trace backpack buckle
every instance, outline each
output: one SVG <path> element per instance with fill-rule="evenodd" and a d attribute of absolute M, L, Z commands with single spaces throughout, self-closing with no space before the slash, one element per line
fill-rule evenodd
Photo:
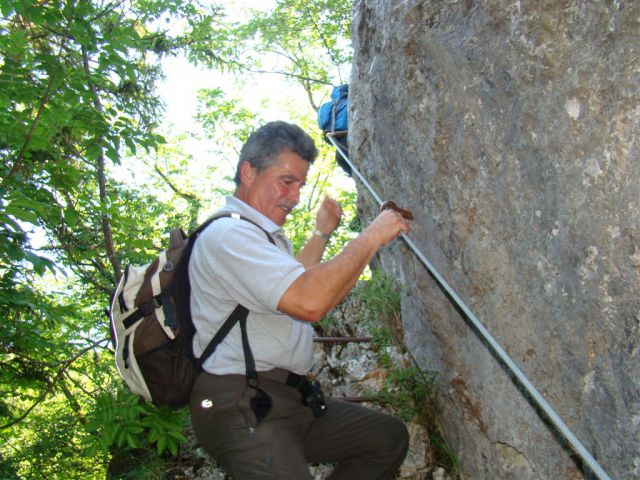
<path fill-rule="evenodd" d="M 145 316 L 149 315 L 152 313 L 158 308 L 162 306 L 161 302 L 159 302 L 157 298 L 153 297 L 151 300 L 140 305 L 138 308 L 144 317 Z"/>

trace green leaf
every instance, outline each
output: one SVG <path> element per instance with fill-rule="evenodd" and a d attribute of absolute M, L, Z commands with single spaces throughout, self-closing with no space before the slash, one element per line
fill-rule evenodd
<path fill-rule="evenodd" d="M 117 433 L 115 442 L 118 447 L 120 447 L 124 446 L 124 445 L 127 440 L 128 435 L 126 430 L 123 428 L 119 428 L 118 433 Z"/>
<path fill-rule="evenodd" d="M 136 145 L 134 141 L 129 137 L 124 137 L 125 143 L 130 150 L 133 155 L 137 154 L 136 153 Z"/>
<path fill-rule="evenodd" d="M 158 440 L 156 445 L 158 454 L 162 454 L 165 450 L 167 446 L 167 442 L 165 437 L 160 437 Z"/>
<path fill-rule="evenodd" d="M 176 456 L 178 453 L 179 444 L 174 441 L 173 439 L 169 438 L 167 440 L 167 446 L 169 451 L 170 451 L 173 456 Z"/>
<path fill-rule="evenodd" d="M 174 439 L 178 442 L 181 443 L 186 441 L 186 438 L 181 431 L 171 430 L 170 430 L 166 432 L 168 436 Z"/>
<path fill-rule="evenodd" d="M 0 0 L 0 13 L 6 18 L 10 17 L 9 16 L 13 11 L 13 2 L 12 2 L 8 0 Z"/>
<path fill-rule="evenodd" d="M 36 225 L 38 224 L 38 215 L 34 211 L 26 209 L 22 207 L 15 204 L 10 204 L 5 207 L 5 213 L 11 215 L 18 220 L 30 223 Z"/>
<path fill-rule="evenodd" d="M 78 213 L 75 209 L 71 208 L 68 208 L 64 209 L 64 218 L 65 222 L 68 226 L 72 228 L 78 225 L 79 219 L 80 218 Z"/>
<path fill-rule="evenodd" d="M 117 150 L 110 145 L 107 145 L 105 151 L 106 156 L 109 158 L 116 164 L 120 163 L 120 156 Z"/>
<path fill-rule="evenodd" d="M 133 435 L 129 434 L 127 436 L 127 444 L 130 448 L 135 449 L 139 447 L 138 443 Z"/>
<path fill-rule="evenodd" d="M 102 154 L 102 149 L 100 145 L 96 143 L 92 143 L 87 147 L 86 152 L 86 156 L 88 160 L 93 162 L 100 158 Z"/>
<path fill-rule="evenodd" d="M 150 442 L 152 443 L 158 441 L 161 437 L 159 430 L 156 428 L 152 428 L 149 432 L 147 437 Z"/>
<path fill-rule="evenodd" d="M 34 271 L 40 275 L 44 273 L 45 269 L 49 269 L 54 274 L 54 262 L 47 258 L 34 254 L 33 252 L 27 251 L 25 254 L 25 260 L 29 262 L 33 265 Z"/>

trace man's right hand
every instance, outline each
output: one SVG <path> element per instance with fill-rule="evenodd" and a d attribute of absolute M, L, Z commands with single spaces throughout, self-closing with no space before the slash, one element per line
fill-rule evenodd
<path fill-rule="evenodd" d="M 364 231 L 368 235 L 370 235 L 378 241 L 380 245 L 386 245 L 399 236 L 401 232 L 408 233 L 410 230 L 409 223 L 399 212 L 392 210 L 383 210 Z"/>

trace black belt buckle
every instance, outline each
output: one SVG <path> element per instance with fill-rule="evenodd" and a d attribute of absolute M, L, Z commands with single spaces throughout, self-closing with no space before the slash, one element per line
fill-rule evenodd
<path fill-rule="evenodd" d="M 304 383 L 308 381 L 305 376 L 296 374 L 292 372 L 289 372 L 285 382 L 286 385 L 296 389 L 300 391 Z"/>

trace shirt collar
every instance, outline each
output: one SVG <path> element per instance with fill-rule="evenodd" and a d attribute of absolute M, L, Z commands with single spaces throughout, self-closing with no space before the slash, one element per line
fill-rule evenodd
<path fill-rule="evenodd" d="M 246 203 L 234 196 L 227 196 L 225 205 L 221 210 L 221 212 L 235 212 L 248 218 L 258 224 L 262 228 L 271 234 L 279 234 L 283 229 L 270 219 Z"/>

